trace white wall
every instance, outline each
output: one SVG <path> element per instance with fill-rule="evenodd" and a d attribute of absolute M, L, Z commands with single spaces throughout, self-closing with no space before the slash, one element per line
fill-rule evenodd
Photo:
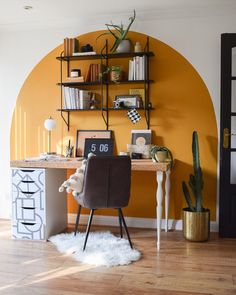
<path fill-rule="evenodd" d="M 10 157 L 10 130 L 13 111 L 17 96 L 23 83 L 27 76 L 33 68 L 47 53 L 60 44 L 65 36 L 75 36 L 84 33 L 105 28 L 103 24 L 113 19 L 114 21 L 122 19 L 122 15 L 118 16 L 116 15 L 103 18 L 89 20 L 85 23 L 78 23 L 58 24 L 45 28 L 32 28 L 28 30 L 22 29 L 0 31 L 0 141 L 1 150 L 0 155 L 0 218 L 8 218 L 10 215 L 10 169 L 9 165 Z M 138 16 L 132 30 L 147 34 L 168 44 L 184 56 L 196 69 L 208 87 L 215 109 L 218 127 L 219 126 L 220 110 L 220 34 L 226 32 L 235 32 L 236 28 L 236 24 L 235 11 L 226 6 L 225 9 L 214 7 L 214 9 L 182 10 L 155 12 L 138 12 Z"/>

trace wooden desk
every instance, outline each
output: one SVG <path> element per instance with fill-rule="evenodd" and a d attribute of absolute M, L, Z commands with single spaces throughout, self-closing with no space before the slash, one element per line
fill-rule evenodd
<path fill-rule="evenodd" d="M 157 188 L 156 195 L 157 207 L 156 205 L 157 228 L 157 246 L 158 252 L 160 249 L 160 235 L 161 231 L 162 211 L 163 187 L 162 188 L 163 180 L 163 174 L 165 173 L 166 176 L 165 181 L 165 231 L 168 232 L 168 219 L 169 203 L 170 181 L 170 163 L 155 163 L 148 159 L 149 160 L 132 160 L 132 170 L 137 171 L 151 171 L 156 172 Z M 66 159 L 62 161 L 11 161 L 10 166 L 16 168 L 34 168 L 53 169 L 51 168 L 58 169 L 75 169 L 81 167 L 81 160 L 75 159 Z"/>

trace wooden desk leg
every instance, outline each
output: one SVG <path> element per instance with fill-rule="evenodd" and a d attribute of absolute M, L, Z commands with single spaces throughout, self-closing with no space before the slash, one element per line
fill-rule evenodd
<path fill-rule="evenodd" d="M 166 173 L 165 188 L 165 232 L 168 232 L 168 221 L 169 207 L 169 203 L 170 187 L 170 173 L 171 173 L 170 169 L 165 172 Z"/>
<path fill-rule="evenodd" d="M 160 248 L 160 236 L 161 232 L 162 214 L 162 207 L 163 191 L 162 187 L 163 177 L 163 172 L 161 171 L 157 171 L 157 190 L 156 195 L 157 205 L 156 209 L 157 221 L 157 249 L 159 252 Z"/>

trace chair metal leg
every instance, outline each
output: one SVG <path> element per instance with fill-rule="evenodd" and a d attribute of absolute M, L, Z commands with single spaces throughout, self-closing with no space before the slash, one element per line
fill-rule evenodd
<path fill-rule="evenodd" d="M 79 205 L 76 219 L 75 227 L 74 231 L 74 235 L 75 237 L 77 232 L 79 221 L 81 209 L 81 205 Z"/>
<path fill-rule="evenodd" d="M 89 218 L 87 226 L 85 239 L 84 243 L 83 250 L 84 251 L 86 247 L 88 237 L 91 225 L 94 212 L 95 209 L 91 209 Z"/>
<path fill-rule="evenodd" d="M 126 225 L 125 219 L 124 218 L 123 213 L 120 207 L 119 209 L 118 209 L 123 223 L 128 239 L 129 243 L 131 248 L 133 249 L 132 243 L 129 235 L 128 229 Z"/>
<path fill-rule="evenodd" d="M 122 220 L 119 209 L 117 209 L 118 211 L 119 224 L 120 228 L 120 237 L 123 238 L 122 224 Z"/>

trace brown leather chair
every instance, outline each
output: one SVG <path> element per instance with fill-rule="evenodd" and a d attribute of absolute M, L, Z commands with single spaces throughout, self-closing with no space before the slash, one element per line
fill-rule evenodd
<path fill-rule="evenodd" d="M 91 210 L 87 226 L 83 250 L 85 250 L 94 212 L 96 209 L 107 208 L 114 208 L 118 210 L 121 239 L 123 237 L 122 228 L 122 223 L 123 223 L 129 242 L 131 248 L 133 248 L 132 244 L 126 224 L 121 208 L 126 207 L 128 204 L 130 196 L 131 176 L 131 159 L 127 156 L 95 156 L 88 159 L 84 177 L 84 184 L 82 192 L 78 194 L 75 198 L 79 205 L 78 210 L 75 227 L 75 236 L 77 231 L 80 217 L 81 207 L 87 208 Z"/>

